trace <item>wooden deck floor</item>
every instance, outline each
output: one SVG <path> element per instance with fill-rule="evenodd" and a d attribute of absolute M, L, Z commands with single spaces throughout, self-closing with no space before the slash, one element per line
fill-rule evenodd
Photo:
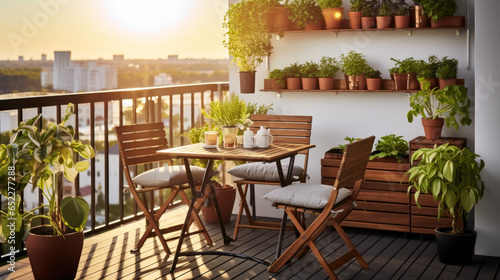
<path fill-rule="evenodd" d="M 173 255 L 165 260 L 165 253 L 160 250 L 161 246 L 157 240 L 149 239 L 139 254 L 130 253 L 145 227 L 143 220 L 125 225 L 121 227 L 86 239 L 76 279 L 277 279 L 281 280 L 298 279 L 329 279 L 311 253 L 300 260 L 295 260 L 276 274 L 267 272 L 265 265 L 241 259 L 224 256 L 209 256 L 181 257 L 175 272 L 169 273 Z M 339 279 L 473 279 L 499 279 L 500 258 L 475 256 L 472 263 L 466 267 L 445 265 L 439 262 L 435 244 L 431 237 L 407 236 L 401 233 L 355 229 L 351 228 L 346 231 L 371 268 L 363 269 L 354 261 L 336 270 Z M 239 240 L 224 247 L 218 226 L 211 224 L 206 225 L 216 245 L 206 246 L 199 236 L 188 237 L 183 249 L 194 249 L 214 250 L 221 249 L 245 254 L 272 261 L 274 255 L 277 238 L 277 231 L 254 230 L 245 229 L 241 231 Z M 336 232 L 327 230 L 320 238 L 317 244 L 320 250 L 334 258 L 343 253 L 346 249 Z M 0 268 L 0 279 L 33 279 L 28 258 L 16 261 L 16 272 L 9 273 L 6 266 Z M 167 213 L 170 219 L 182 220 L 186 209 L 184 205 Z M 290 244 L 295 236 L 289 231 L 286 236 L 285 245 Z M 233 215 L 232 223 L 226 225 L 228 233 L 232 235 L 235 217 Z M 167 244 L 174 250 L 178 242 L 172 241 Z"/>

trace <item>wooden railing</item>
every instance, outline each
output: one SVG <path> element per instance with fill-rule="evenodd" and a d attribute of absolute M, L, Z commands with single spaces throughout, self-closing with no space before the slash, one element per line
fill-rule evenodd
<path fill-rule="evenodd" d="M 211 100 L 220 100 L 229 88 L 229 83 L 205 83 L 201 84 L 113 90 L 92 92 L 57 94 L 24 97 L 0 98 L 0 143 L 9 143 L 8 132 L 17 127 L 18 123 L 42 113 L 42 129 L 48 121 L 59 123 L 69 102 L 75 105 L 75 118 L 71 120 L 77 136 L 81 141 L 90 144 L 96 151 L 96 157 L 92 159 L 90 168 L 78 176 L 75 183 L 65 182 L 63 188 L 63 194 L 77 194 L 83 196 L 89 203 L 91 210 L 86 230 L 86 235 L 94 234 L 142 216 L 124 186 L 123 170 L 117 149 L 114 126 L 121 125 L 161 121 L 165 123 L 170 146 L 189 144 L 181 135 L 194 127 L 200 126 L 204 121 L 201 109 L 206 107 Z M 24 190 L 23 197 L 26 209 L 32 209 L 44 200 L 39 190 L 33 191 L 29 186 Z M 163 198 L 161 194 L 154 198 L 156 204 L 160 203 Z M 1 197 L 3 210 L 7 207 L 5 197 Z"/>

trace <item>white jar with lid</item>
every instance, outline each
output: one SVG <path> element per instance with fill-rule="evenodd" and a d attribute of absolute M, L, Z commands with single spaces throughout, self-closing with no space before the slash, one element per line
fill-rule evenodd
<path fill-rule="evenodd" d="M 265 128 L 264 126 L 261 126 L 259 130 L 258 129 L 257 134 L 255 138 L 256 142 L 256 146 L 259 148 L 268 148 L 270 143 L 272 143 L 272 137 L 270 134 L 270 130 Z"/>
<path fill-rule="evenodd" d="M 243 148 L 254 148 L 256 145 L 256 140 L 252 130 L 251 132 L 250 127 L 249 129 L 248 127 L 246 131 L 244 131 L 243 140 Z"/>

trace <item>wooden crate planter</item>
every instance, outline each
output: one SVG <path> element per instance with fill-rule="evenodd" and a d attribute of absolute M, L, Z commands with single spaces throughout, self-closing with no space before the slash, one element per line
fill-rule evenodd
<path fill-rule="evenodd" d="M 409 168 L 409 162 L 397 163 L 397 160 L 393 161 L 388 161 L 382 160 L 369 162 L 366 170 L 365 179 L 358 196 L 357 203 L 358 207 L 350 214 L 342 224 L 346 226 L 406 232 L 410 232 L 410 200 L 407 194 L 408 182 L 407 178 L 403 178 L 405 173 Z M 321 170 L 322 178 L 322 183 L 333 185 L 341 162 L 341 158 L 328 158 L 332 156 L 326 155 L 326 158 L 321 160 L 322 166 Z"/>
<path fill-rule="evenodd" d="M 423 136 L 418 136 L 409 142 L 410 152 L 410 159 L 412 154 L 417 150 L 421 148 L 434 148 L 435 145 L 442 145 L 447 143 L 451 145 L 454 145 L 461 149 L 465 148 L 466 146 L 466 138 L 449 137 L 433 140 L 424 139 L 426 138 Z"/>

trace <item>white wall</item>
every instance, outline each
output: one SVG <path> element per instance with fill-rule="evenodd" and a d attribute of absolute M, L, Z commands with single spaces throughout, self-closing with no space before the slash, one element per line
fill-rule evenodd
<path fill-rule="evenodd" d="M 263 87 L 263 81 L 267 74 L 265 62 L 257 70 L 256 84 L 257 94 L 241 94 L 244 100 L 261 104 L 274 104 L 272 114 L 313 115 L 313 121 L 311 142 L 317 146 L 310 153 L 309 172 L 312 182 L 320 183 L 320 160 L 328 149 L 344 142 L 344 136 L 363 137 L 374 135 L 378 138 L 391 133 L 403 136 L 408 141 L 424 133 L 419 118 L 411 124 L 407 122 L 406 113 L 410 109 L 407 93 L 338 93 L 313 93 L 307 92 L 283 93 L 283 99 L 277 99 L 276 93 L 260 92 Z M 464 78 L 472 101 L 474 90 L 474 79 L 473 70 L 466 70 L 467 42 L 465 32 L 456 37 L 455 30 L 416 30 L 410 38 L 405 31 L 353 32 L 340 32 L 335 39 L 333 32 L 309 33 L 288 33 L 280 40 L 272 39 L 273 52 L 269 60 L 269 69 L 282 68 L 296 61 L 300 63 L 311 60 L 319 61 L 321 57 L 327 55 L 338 58 L 342 53 L 354 50 L 361 52 L 366 56 L 371 66 L 381 71 L 385 79 L 389 78 L 388 69 L 395 65 L 389 58 L 403 59 L 410 57 L 417 59 L 427 59 L 429 55 L 446 56 L 459 59 L 459 78 Z M 457 131 L 444 128 L 443 136 L 467 137 L 469 147 L 474 147 L 474 124 L 469 127 L 462 127 Z M 235 66 L 230 69 L 230 90 L 239 93 L 238 68 Z M 257 215 L 281 214 L 265 201 L 257 200 L 263 205 L 258 210 Z M 465 16 L 465 1 L 458 0 L 459 14 Z M 257 198 L 262 197 L 270 188 L 258 188 Z M 344 6 L 348 11 L 348 1 L 344 1 Z M 341 78 L 340 71 L 336 78 Z"/>
<path fill-rule="evenodd" d="M 498 123 L 500 119 L 500 112 L 498 108 L 500 104 L 500 57 L 498 53 L 498 47 L 500 43 L 498 36 L 491 36 L 491 34 L 498 34 L 499 25 L 497 12 L 500 8 L 500 1 L 476 1 L 475 13 L 477 14 L 476 19 L 476 73 L 475 77 L 476 89 L 475 99 L 476 103 L 476 133 L 475 150 L 485 162 L 485 168 L 482 173 L 482 177 L 485 182 L 485 193 L 483 198 L 477 206 L 475 213 L 475 224 L 478 235 L 476 247 L 476 253 L 481 255 L 500 256 L 500 223 L 498 202 L 500 198 L 500 177 L 497 173 L 500 169 L 500 151 L 498 147 L 498 141 L 500 134 Z"/>

